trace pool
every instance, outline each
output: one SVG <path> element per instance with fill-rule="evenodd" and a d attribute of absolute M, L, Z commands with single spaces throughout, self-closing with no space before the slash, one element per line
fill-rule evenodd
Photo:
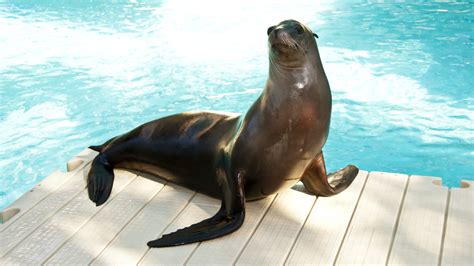
<path fill-rule="evenodd" d="M 32 1 L 0 1 L 0 189 L 0 209 L 8 205 L 56 169 L 65 170 L 65 161 L 90 144 L 98 144 L 149 120 L 187 110 L 207 109 L 244 113 L 260 93 L 268 72 L 266 29 L 284 19 L 293 18 L 307 23 L 319 36 L 318 42 L 322 59 L 333 93 L 333 111 L 330 135 L 324 150 L 328 168 L 331 172 L 351 162 L 368 171 L 383 171 L 423 175 L 440 176 L 447 186 L 458 186 L 460 179 L 473 179 L 474 145 L 473 4 L 468 2 L 450 2 L 409 4 L 353 3 L 346 1 L 326 1 L 313 5 L 305 1 L 236 1 L 229 3 L 214 1 L 110 1 L 103 3 L 84 1 Z"/>

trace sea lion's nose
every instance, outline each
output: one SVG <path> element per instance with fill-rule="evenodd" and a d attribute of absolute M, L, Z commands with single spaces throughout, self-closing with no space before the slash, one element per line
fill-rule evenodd
<path fill-rule="evenodd" d="M 274 31 L 275 37 L 278 39 L 287 39 L 292 38 L 291 35 L 291 33 L 287 30 L 289 29 L 283 28 L 276 28 Z"/>
<path fill-rule="evenodd" d="M 272 28 L 272 32 L 274 33 L 276 37 L 280 37 L 280 35 L 287 29 L 282 25 L 276 25 L 278 26 L 273 26 Z"/>

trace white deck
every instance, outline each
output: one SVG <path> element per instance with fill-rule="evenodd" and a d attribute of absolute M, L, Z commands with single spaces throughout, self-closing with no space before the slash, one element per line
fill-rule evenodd
<path fill-rule="evenodd" d="M 97 207 L 88 199 L 83 178 L 83 171 L 95 154 L 92 150 L 85 150 L 68 163 L 69 173 L 55 172 L 5 210 L 0 217 L 6 221 L 19 208 L 19 212 L 0 226 L 0 265 L 19 264 L 29 265 L 42 264 L 63 264 L 84 265 L 88 264 L 129 265 L 186 264 L 191 265 L 214 264 L 296 265 L 303 264 L 383 264 L 474 265 L 474 208 L 474 181 L 463 181 L 462 188 L 448 189 L 439 185 L 439 178 L 362 171 L 348 190 L 332 198 L 318 198 L 293 190 L 288 190 L 273 197 L 258 201 L 247 203 L 245 223 L 236 233 L 210 241 L 171 248 L 149 249 L 145 243 L 161 235 L 210 217 L 218 210 L 221 202 L 170 183 L 151 181 L 146 175 L 117 170 L 112 196 L 103 206 Z"/>

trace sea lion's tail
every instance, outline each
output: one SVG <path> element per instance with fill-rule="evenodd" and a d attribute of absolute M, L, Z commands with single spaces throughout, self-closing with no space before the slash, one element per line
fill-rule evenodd
<path fill-rule="evenodd" d="M 104 143 L 100 145 L 93 145 L 88 147 L 88 148 L 98 152 L 100 153 L 103 152 L 106 147 L 109 146 L 110 143 L 115 140 L 119 138 L 118 137 L 114 137 L 110 139 Z"/>
<path fill-rule="evenodd" d="M 103 145 L 92 145 L 94 146 L 89 146 L 88 148 L 98 152 L 100 153 L 101 151 L 102 153 Z"/>
<path fill-rule="evenodd" d="M 102 205 L 109 197 L 113 186 L 114 176 L 113 169 L 108 162 L 105 154 L 99 154 L 93 161 L 89 172 L 87 178 L 87 183 L 88 193 L 90 200 L 94 202 L 98 206 Z"/>

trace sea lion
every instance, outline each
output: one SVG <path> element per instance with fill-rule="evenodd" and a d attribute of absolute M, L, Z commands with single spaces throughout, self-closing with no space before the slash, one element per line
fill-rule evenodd
<path fill-rule="evenodd" d="M 332 196 L 347 188 L 358 173 L 357 167 L 350 165 L 328 176 L 326 172 L 322 150 L 328 136 L 331 111 L 331 91 L 320 58 L 314 34 L 309 28 L 294 20 L 286 20 L 268 29 L 269 55 L 269 75 L 263 92 L 244 116 L 225 114 L 213 112 L 192 112 L 173 115 L 155 120 L 142 125 L 129 132 L 111 139 L 100 146 L 91 146 L 100 153 L 93 161 L 87 179 L 89 198 L 98 205 L 104 204 L 110 194 L 114 178 L 113 168 L 124 168 L 144 171 L 208 195 L 222 200 L 221 208 L 214 216 L 147 243 L 151 247 L 162 247 L 186 244 L 211 239 L 228 234 L 238 229 L 245 220 L 245 201 L 260 199 L 292 186 L 301 179 L 308 193 L 320 196 Z"/>

